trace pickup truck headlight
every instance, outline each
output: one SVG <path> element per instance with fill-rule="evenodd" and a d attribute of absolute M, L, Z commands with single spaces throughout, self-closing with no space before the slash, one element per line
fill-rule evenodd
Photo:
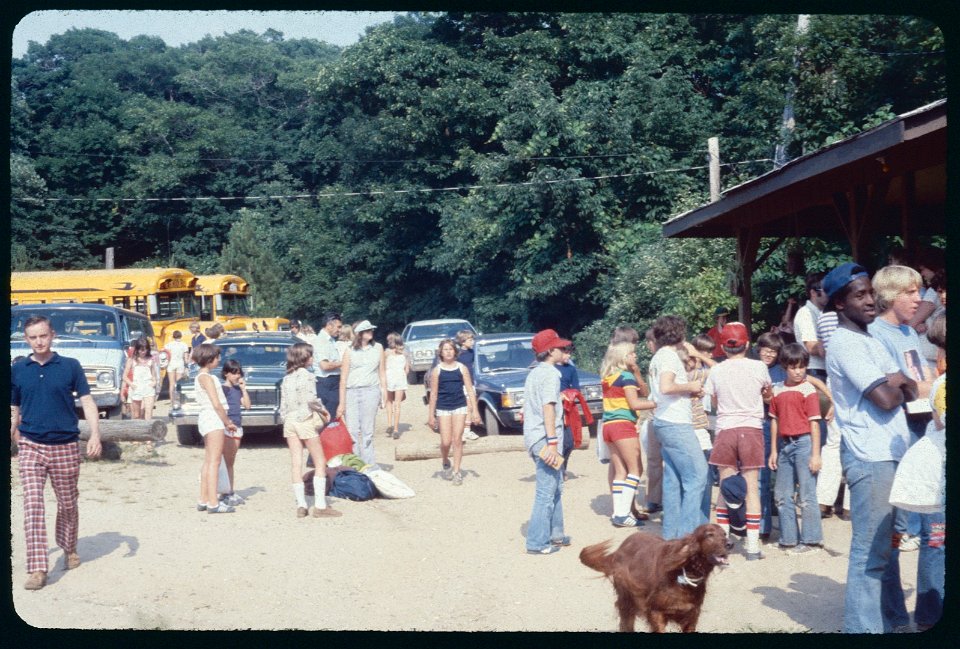
<path fill-rule="evenodd" d="M 581 392 L 587 400 L 597 400 L 602 399 L 602 387 L 599 385 L 590 385 L 586 386 L 582 386 Z"/>
<path fill-rule="evenodd" d="M 505 408 L 511 408 L 522 407 L 524 402 L 524 395 L 523 391 L 506 391 L 501 397 L 501 405 Z"/>
<path fill-rule="evenodd" d="M 105 370 L 97 373 L 96 378 L 96 386 L 99 388 L 112 388 L 116 386 L 115 378 L 114 370 Z"/>

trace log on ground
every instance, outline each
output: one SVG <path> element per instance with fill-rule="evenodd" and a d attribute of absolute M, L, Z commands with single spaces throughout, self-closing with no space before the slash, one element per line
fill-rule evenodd
<path fill-rule="evenodd" d="M 159 442 L 165 439 L 167 432 L 167 420 L 163 418 L 154 418 L 150 420 L 131 419 L 127 420 L 99 420 L 99 427 L 101 441 L 150 441 Z M 81 440 L 89 439 L 90 432 L 89 425 L 84 419 L 79 422 L 80 436 Z"/>
<path fill-rule="evenodd" d="M 502 436 L 484 437 L 477 440 L 464 442 L 463 455 L 470 455 L 488 453 L 519 451 L 526 451 L 521 434 L 515 436 Z M 398 444 L 395 448 L 395 460 L 399 461 L 414 460 L 435 459 L 440 457 L 439 436 L 437 436 L 437 441 L 433 444 L 415 443 L 411 442 Z"/>

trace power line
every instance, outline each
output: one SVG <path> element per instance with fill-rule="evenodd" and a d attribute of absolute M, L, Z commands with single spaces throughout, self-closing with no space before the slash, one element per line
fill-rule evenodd
<path fill-rule="evenodd" d="M 150 202 L 160 203 L 173 202 L 219 201 L 296 200 L 346 197 L 377 196 L 407 194 L 481 190 L 556 184 L 644 176 L 666 173 L 678 173 L 708 169 L 708 164 L 690 167 L 587 177 L 529 181 L 514 183 L 499 183 L 488 185 L 467 185 L 438 188 L 420 188 L 342 192 L 329 192 L 298 194 L 268 195 L 181 197 L 92 198 L 88 197 L 56 197 L 50 198 L 18 197 L 14 200 L 43 204 L 49 202 L 86 202 L 109 203 Z M 766 158 L 754 160 L 723 163 L 720 166 L 732 166 L 773 161 Z"/>
<path fill-rule="evenodd" d="M 170 156 L 167 160 L 186 163 L 205 162 L 311 164 L 332 163 L 395 164 L 423 162 L 427 163 L 454 163 L 459 158 L 402 158 L 392 159 L 386 158 L 374 159 L 352 158 L 288 159 L 276 158 L 202 157 L 198 158 Z M 522 156 L 500 155 L 497 159 L 521 161 L 533 161 L 624 158 L 645 153 L 643 150 L 632 152 L 608 154 L 592 154 L 557 156 Z M 80 158 L 103 159 L 133 159 L 138 160 L 151 159 L 154 155 L 113 154 L 62 153 L 41 151 L 34 153 L 33 157 L 45 156 L 59 159 Z M 672 154 L 700 153 L 704 150 L 674 151 L 670 150 Z"/>

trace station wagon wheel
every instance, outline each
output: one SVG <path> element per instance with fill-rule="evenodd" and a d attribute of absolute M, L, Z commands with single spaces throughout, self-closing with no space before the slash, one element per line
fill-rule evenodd
<path fill-rule="evenodd" d="M 500 424 L 491 408 L 484 408 L 483 417 L 484 425 L 487 436 L 498 436 L 500 433 Z"/>
<path fill-rule="evenodd" d="M 198 429 L 196 425 L 177 425 L 176 428 L 178 441 L 181 446 L 193 446 L 202 445 L 202 439 L 199 434 Z"/>

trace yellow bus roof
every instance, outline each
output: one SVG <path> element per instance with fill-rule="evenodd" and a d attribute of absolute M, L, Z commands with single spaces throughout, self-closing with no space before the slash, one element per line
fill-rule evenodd
<path fill-rule="evenodd" d="M 211 275 L 201 275 L 197 277 L 196 293 L 204 295 L 214 295 L 224 293 L 232 293 L 247 294 L 249 286 L 247 281 L 237 275 L 227 274 L 213 274 Z"/>
<path fill-rule="evenodd" d="M 196 278 L 191 272 L 177 268 L 159 268 L 147 269 L 137 268 L 135 269 L 110 269 L 18 272 L 11 273 L 11 297 L 24 293 L 81 293 L 94 297 L 98 294 L 111 295 L 143 295 L 169 291 L 195 290 Z"/>

